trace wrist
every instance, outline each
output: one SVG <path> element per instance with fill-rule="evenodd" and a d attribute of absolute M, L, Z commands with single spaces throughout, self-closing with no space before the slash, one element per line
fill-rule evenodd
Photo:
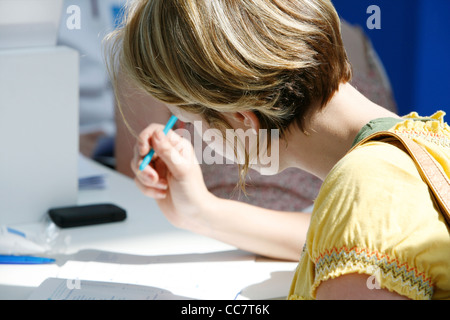
<path fill-rule="evenodd" d="M 209 192 L 205 193 L 199 201 L 198 209 L 196 213 L 196 218 L 191 220 L 190 221 L 188 228 L 190 231 L 209 237 L 213 237 L 215 227 L 214 218 L 216 215 L 217 211 L 221 206 L 222 199 Z"/>

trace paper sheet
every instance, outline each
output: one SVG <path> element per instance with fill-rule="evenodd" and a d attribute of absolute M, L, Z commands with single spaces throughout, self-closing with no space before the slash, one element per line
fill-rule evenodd
<path fill-rule="evenodd" d="M 79 253 L 69 259 L 59 270 L 56 276 L 61 281 L 51 280 L 43 283 L 30 298 L 35 299 L 186 299 L 215 299 L 222 300 L 245 299 L 261 299 L 278 298 L 284 296 L 287 292 L 295 265 L 280 263 L 274 271 L 273 265 L 256 262 L 254 255 L 239 251 L 214 252 L 210 253 L 151 256 L 143 256 L 92 250 L 86 250 Z M 274 287 L 274 282 L 281 283 L 281 288 Z"/>
<path fill-rule="evenodd" d="M 223 259 L 229 261 L 215 261 L 213 255 L 206 256 L 203 260 L 202 255 L 183 255 L 177 259 L 177 255 L 169 256 L 144 257 L 111 253 L 101 253 L 96 257 L 79 259 L 88 261 L 68 261 L 60 270 L 58 277 L 68 279 L 78 279 L 141 285 L 162 288 L 175 295 L 195 299 L 235 299 L 243 287 L 259 281 L 254 271 L 254 256 L 241 257 L 238 253 L 234 258 L 224 253 Z"/>
<path fill-rule="evenodd" d="M 126 284 L 82 280 L 76 281 L 70 279 L 50 278 L 43 282 L 39 288 L 29 298 L 29 300 L 159 300 L 166 300 L 183 298 L 174 295 L 168 291 L 158 288 Z"/>

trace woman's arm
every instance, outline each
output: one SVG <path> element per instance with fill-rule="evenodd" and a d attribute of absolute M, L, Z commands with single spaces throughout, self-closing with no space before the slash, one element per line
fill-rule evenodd
<path fill-rule="evenodd" d="M 237 201 L 227 200 L 217 198 L 203 214 L 208 222 L 208 226 L 203 233 L 205 235 L 230 244 L 247 251 L 253 252 L 267 257 L 291 261 L 298 261 L 305 241 L 311 215 L 307 213 L 275 211 L 254 206 Z"/>
<path fill-rule="evenodd" d="M 376 288 L 378 287 L 374 285 L 374 279 L 368 275 L 355 273 L 341 276 L 334 279 L 331 279 L 321 283 L 316 292 L 316 298 L 319 300 L 408 300 L 407 298 L 389 290 Z"/>

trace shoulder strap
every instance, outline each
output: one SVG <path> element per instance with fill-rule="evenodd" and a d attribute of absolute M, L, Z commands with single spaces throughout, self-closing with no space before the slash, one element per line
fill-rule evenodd
<path fill-rule="evenodd" d="M 410 139 L 388 131 L 383 131 L 371 135 L 361 141 L 350 150 L 351 151 L 355 148 L 369 141 L 382 141 L 396 146 L 408 153 L 414 161 L 423 180 L 426 182 L 433 194 L 436 202 L 449 227 L 450 227 L 450 180 L 439 165 L 423 146 L 420 145 Z"/>

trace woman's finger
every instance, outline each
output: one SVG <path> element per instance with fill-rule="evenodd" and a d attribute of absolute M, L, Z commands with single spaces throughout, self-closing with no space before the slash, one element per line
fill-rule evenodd
<path fill-rule="evenodd" d="M 139 168 L 140 164 L 142 160 L 138 154 L 137 147 L 135 147 L 135 153 L 133 158 L 131 162 L 131 167 L 135 175 L 136 179 L 138 179 L 142 185 L 148 187 L 152 187 L 164 190 L 166 190 L 168 187 L 167 179 L 165 177 L 167 173 L 166 172 L 165 165 L 156 157 L 155 162 L 148 166 L 142 171 Z M 158 166 L 155 165 L 158 164 Z"/>
<path fill-rule="evenodd" d="M 139 175 L 143 172 L 150 177 L 153 177 L 154 179 L 158 179 L 158 174 L 149 164 L 141 173 L 140 166 L 142 159 L 139 154 L 139 147 L 136 145 L 134 149 L 134 153 L 133 158 L 131 161 L 131 168 L 135 176 Z"/>
<path fill-rule="evenodd" d="M 139 134 L 138 139 L 137 146 L 138 154 L 142 157 L 146 156 L 150 151 L 152 147 L 150 144 L 151 139 L 156 130 L 161 130 L 165 127 L 164 126 L 160 124 L 153 123 L 147 127 Z"/>
<path fill-rule="evenodd" d="M 189 167 L 190 158 L 187 154 L 187 150 L 186 146 L 183 146 L 183 139 L 173 132 L 169 132 L 169 136 L 165 136 L 162 130 L 157 130 L 154 134 L 152 138 L 152 143 L 156 152 L 161 160 L 163 161 L 172 175 L 176 178 L 180 178 L 188 173 Z"/>
<path fill-rule="evenodd" d="M 149 187 L 143 184 L 142 183 L 138 178 L 135 178 L 135 183 L 141 192 L 145 195 L 152 198 L 157 199 L 163 199 L 167 197 L 167 188 L 165 189 L 160 189 L 152 187 Z"/>

